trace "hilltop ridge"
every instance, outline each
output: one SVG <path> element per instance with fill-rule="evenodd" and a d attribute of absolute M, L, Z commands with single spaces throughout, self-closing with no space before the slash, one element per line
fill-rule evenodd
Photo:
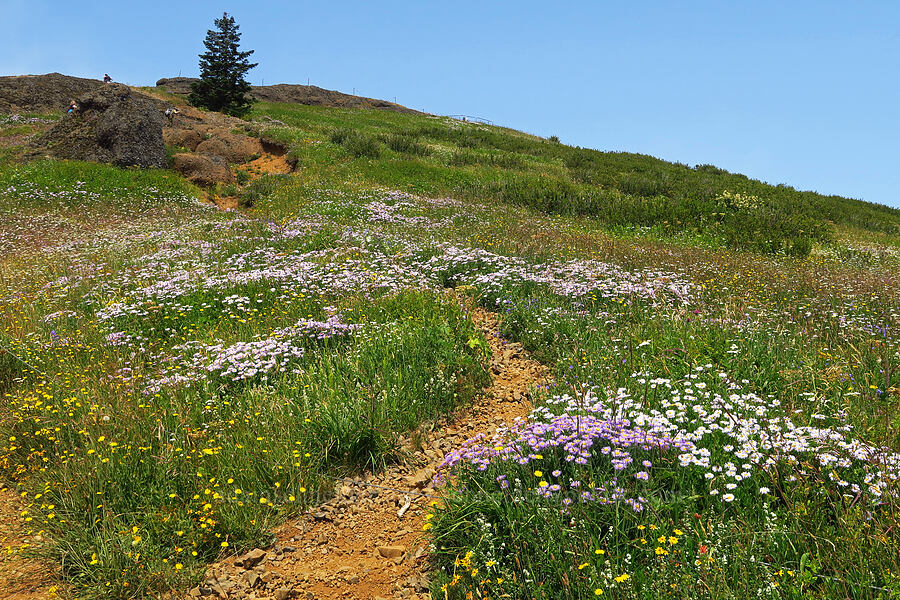
<path fill-rule="evenodd" d="M 401 105 L 383 100 L 353 95 L 309 85 L 293 84 L 277 84 L 266 86 L 251 86 L 251 96 L 260 101 L 282 103 L 292 103 L 315 106 L 321 106 L 343 108 L 366 108 L 387 110 L 410 114 L 425 114 Z M 190 85 L 199 79 L 185 77 L 161 78 L 156 82 L 156 86 L 174 94 L 185 95 L 190 94 Z"/>
<path fill-rule="evenodd" d="M 0 114 L 9 114 L 23 112 L 43 112 L 63 110 L 68 102 L 103 85 L 102 80 L 70 76 L 56 72 L 48 74 L 0 76 Z M 252 86 L 252 96 L 260 101 L 344 108 L 362 108 L 386 110 L 410 114 L 425 114 L 389 101 L 347 94 L 314 86 L 294 84 L 278 84 L 266 86 Z M 163 91 L 178 95 L 187 95 L 190 91 L 190 85 L 197 78 L 176 77 L 159 79 L 155 85 Z"/>

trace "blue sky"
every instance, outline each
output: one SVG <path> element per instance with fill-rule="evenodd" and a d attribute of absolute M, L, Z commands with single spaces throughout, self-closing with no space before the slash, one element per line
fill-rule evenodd
<path fill-rule="evenodd" d="M 106 72 L 125 84 L 148 85 L 165 76 L 196 76 L 204 35 L 224 10 L 233 15 L 242 29 L 242 48 L 256 50 L 252 58 L 261 64 L 247 76 L 252 84 L 303 83 L 389 100 L 437 114 L 468 114 L 543 136 L 558 135 L 564 143 L 600 149 L 638 152 L 692 165 L 709 163 L 765 181 L 900 206 L 900 2 L 700 1 L 670 2 L 437 2 L 347 1 L 339 3 L 291 1 L 222 2 L 194 1 L 139 3 L 0 0 L 0 74 L 59 72 L 98 78 Z"/>

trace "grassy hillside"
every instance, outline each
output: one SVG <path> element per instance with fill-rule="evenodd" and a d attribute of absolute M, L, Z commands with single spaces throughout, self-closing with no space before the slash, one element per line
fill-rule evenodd
<path fill-rule="evenodd" d="M 762 184 L 709 167 L 691 168 L 637 155 L 574 149 L 518 132 L 426 116 L 261 104 L 253 109 L 264 138 L 284 143 L 299 162 L 296 174 L 260 178 L 240 190 L 244 210 L 223 213 L 199 201 L 201 192 L 167 171 L 137 171 L 73 162 L 15 163 L 12 150 L 0 166 L 0 485 L 16 490 L 29 539 L 2 541 L 6 553 L 28 552 L 36 534 L 80 598 L 138 598 L 189 588 L 218 557 L 268 543 L 272 527 L 318 501 L 333 476 L 403 460 L 399 436 L 466 405 L 489 380 L 485 343 L 465 307 L 472 301 L 500 314 L 504 332 L 552 369 L 556 385 L 537 390 L 531 423 L 455 450 L 444 461 L 445 495 L 423 531 L 433 542 L 433 598 L 893 598 L 900 592 L 900 387 L 900 242 L 898 210 Z"/>
<path fill-rule="evenodd" d="M 708 165 L 690 167 L 639 154 L 602 152 L 568 146 L 507 129 L 437 117 L 332 110 L 280 104 L 258 104 L 253 114 L 278 119 L 288 126 L 266 130 L 263 135 L 288 143 L 304 169 L 327 177 L 332 175 L 427 194 L 448 194 L 461 198 L 495 199 L 511 204 L 531 207 L 546 213 L 591 216 L 608 227 L 635 229 L 666 238 L 681 237 L 715 246 L 744 249 L 773 254 L 807 255 L 815 243 L 831 241 L 837 231 L 849 230 L 894 234 L 900 233 L 900 211 L 883 206 L 764 183 Z"/>

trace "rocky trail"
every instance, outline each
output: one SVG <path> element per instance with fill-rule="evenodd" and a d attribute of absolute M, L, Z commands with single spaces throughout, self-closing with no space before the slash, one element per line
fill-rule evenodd
<path fill-rule="evenodd" d="M 469 407 L 432 430 L 421 430 L 402 441 L 409 458 L 381 472 L 337 481 L 332 499 L 311 508 L 301 518 L 284 524 L 275 533 L 276 540 L 270 547 L 229 558 L 211 567 L 203 584 L 175 597 L 194 599 L 362 599 L 371 600 L 393 598 L 415 600 L 430 598 L 428 541 L 423 530 L 427 515 L 438 498 L 432 479 L 445 454 L 479 432 L 488 434 L 531 411 L 531 388 L 548 381 L 547 368 L 529 357 L 519 343 L 508 342 L 499 335 L 499 322 L 495 314 L 473 306 L 470 313 L 490 344 L 492 385 Z M 0 600 L 35 600 L 67 595 L 60 588 L 53 568 L 22 551 L 41 542 L 39 535 L 26 529 L 20 515 L 21 505 L 12 489 L 0 489 Z"/>
<path fill-rule="evenodd" d="M 547 368 L 530 358 L 520 344 L 505 341 L 499 334 L 497 316 L 479 308 L 471 308 L 473 318 L 490 344 L 492 384 L 468 409 L 444 423 L 439 430 L 421 432 L 403 442 L 411 458 L 378 474 L 337 481 L 334 498 L 310 509 L 306 515 L 279 528 L 274 545 L 228 559 L 211 567 L 203 584 L 189 591 L 187 598 L 272 599 L 397 599 L 421 600 L 431 597 L 428 591 L 429 560 L 428 541 L 423 531 L 426 517 L 438 496 L 431 479 L 445 454 L 479 432 L 490 433 L 520 417 L 526 416 L 531 408 L 531 388 L 548 380 Z"/>

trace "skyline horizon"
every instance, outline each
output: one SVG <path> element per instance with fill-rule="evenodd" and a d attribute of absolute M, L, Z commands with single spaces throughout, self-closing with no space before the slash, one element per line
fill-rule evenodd
<path fill-rule="evenodd" d="M 466 114 L 545 138 L 555 135 L 566 144 L 603 151 L 637 153 L 687 165 L 710 164 L 764 182 L 900 208 L 900 170 L 895 169 L 896 139 L 900 139 L 900 82 L 885 76 L 900 59 L 900 35 L 888 26 L 900 16 L 900 7 L 884 2 L 864 2 L 852 8 L 826 0 L 811 11 L 764 0 L 751 7 L 722 6 L 710 1 L 696 1 L 680 8 L 653 1 L 641 8 L 578 2 L 554 9 L 528 0 L 511 13 L 504 4 L 483 6 L 466 0 L 453 12 L 391 0 L 378 7 L 355 1 L 339 9 L 275 2 L 262 6 L 236 0 L 228 10 L 240 27 L 242 49 L 255 50 L 252 60 L 261 64 L 247 75 L 251 85 L 299 84 L 390 101 L 432 114 Z M 103 1 L 79 9 L 43 0 L 10 0 L 11 22 L 23 23 L 0 46 L 0 72 L 12 75 L 54 72 L 98 78 L 105 72 L 131 85 L 153 85 L 160 77 L 197 76 L 203 36 L 223 10 L 219 3 L 204 0 L 185 6 L 165 1 L 155 7 L 114 5 Z M 152 35 L 132 36 L 130 24 L 139 20 Z M 45 35 L 25 35 L 33 28 Z"/>

